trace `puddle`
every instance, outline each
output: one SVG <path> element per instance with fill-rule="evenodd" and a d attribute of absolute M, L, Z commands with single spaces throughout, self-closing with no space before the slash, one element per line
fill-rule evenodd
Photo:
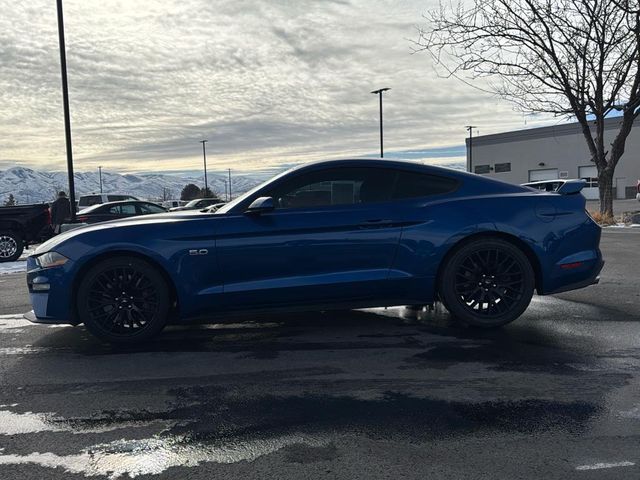
<path fill-rule="evenodd" d="M 244 461 L 252 461 L 262 456 L 270 454 L 288 446 L 303 445 L 309 447 L 324 447 L 329 442 L 298 434 L 292 434 L 274 438 L 244 442 L 238 441 L 222 445 L 210 445 L 202 443 L 190 443 L 186 437 L 153 438 L 141 440 L 121 440 L 109 443 L 96 445 L 85 450 L 78 454 L 61 456 L 51 453 L 33 453 L 26 455 L 0 454 L 0 465 L 23 464 L 33 464 L 50 468 L 62 468 L 68 473 L 89 476 L 108 476 L 111 480 L 126 476 L 133 478 L 142 475 L 157 475 L 172 467 L 194 467 L 206 462 L 228 464 Z"/>

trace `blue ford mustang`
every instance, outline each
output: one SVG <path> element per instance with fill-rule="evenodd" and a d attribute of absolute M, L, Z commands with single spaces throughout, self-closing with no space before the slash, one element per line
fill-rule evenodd
<path fill-rule="evenodd" d="M 595 284 L 603 264 L 599 247 L 601 228 L 587 215 L 579 181 L 557 182 L 552 192 L 509 184 L 459 171 L 399 161 L 362 159 L 313 163 L 285 172 L 214 212 L 185 212 L 149 215 L 90 226 L 64 233 L 41 245 L 28 260 L 28 286 L 34 310 L 27 317 L 36 322 L 83 324 L 95 335 L 110 342 L 134 342 L 155 336 L 166 324 L 242 312 L 351 308 L 430 303 L 440 299 L 453 316 L 473 326 L 494 327 L 513 321 L 527 309 L 533 293 L 550 294 Z"/>

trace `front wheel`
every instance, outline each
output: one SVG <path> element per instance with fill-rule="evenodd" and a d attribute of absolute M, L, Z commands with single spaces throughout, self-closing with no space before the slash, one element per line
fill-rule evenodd
<path fill-rule="evenodd" d="M 22 236 L 18 233 L 11 231 L 0 231 L 0 262 L 8 262 L 17 260 L 23 252 L 24 248 L 24 242 Z"/>
<path fill-rule="evenodd" d="M 81 279 L 77 297 L 77 307 L 79 318 L 90 332 L 102 340 L 114 343 L 133 343 L 147 340 L 159 333 L 167 323 L 170 307 L 170 292 L 167 283 L 160 272 L 149 263 L 136 257 L 119 256 L 103 260 L 91 268 Z"/>
<path fill-rule="evenodd" d="M 454 252 L 443 267 L 439 288 L 439 292 L 444 304 L 453 316 L 467 324 L 473 326 L 489 328 L 502 326 L 515 320 L 525 311 L 531 300 L 535 286 L 535 278 L 533 269 L 526 255 L 519 248 L 508 242 L 500 239 L 484 238 L 469 242 Z"/>

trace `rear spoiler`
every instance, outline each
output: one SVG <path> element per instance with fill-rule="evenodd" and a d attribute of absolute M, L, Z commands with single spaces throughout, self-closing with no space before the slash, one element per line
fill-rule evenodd
<path fill-rule="evenodd" d="M 581 179 L 574 179 L 570 180 L 550 180 L 526 183 L 521 185 L 531 188 L 549 192 L 554 192 L 563 195 L 570 195 L 579 193 L 583 189 L 586 184 L 586 181 Z"/>

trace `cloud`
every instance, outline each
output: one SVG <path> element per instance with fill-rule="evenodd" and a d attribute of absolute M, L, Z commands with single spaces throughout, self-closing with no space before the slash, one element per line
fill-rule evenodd
<path fill-rule="evenodd" d="M 385 143 L 393 151 L 429 149 L 463 145 L 466 124 L 472 123 L 487 133 L 523 126 L 523 119 L 509 106 L 454 80 L 437 77 L 427 55 L 409 53 L 422 13 L 435 2 L 414 0 L 291 1 L 208 0 L 126 1 L 65 0 L 65 13 L 74 151 L 80 171 L 103 165 L 123 171 L 198 169 L 201 159 L 200 139 L 207 138 L 212 160 L 217 167 L 250 170 L 326 157 L 365 155 L 378 146 L 378 103 L 370 91 L 381 86 L 393 87 L 384 97 Z M 55 2 L 0 0 L 0 138 L 0 166 L 22 165 L 50 169 L 64 169 L 65 158 Z"/>

